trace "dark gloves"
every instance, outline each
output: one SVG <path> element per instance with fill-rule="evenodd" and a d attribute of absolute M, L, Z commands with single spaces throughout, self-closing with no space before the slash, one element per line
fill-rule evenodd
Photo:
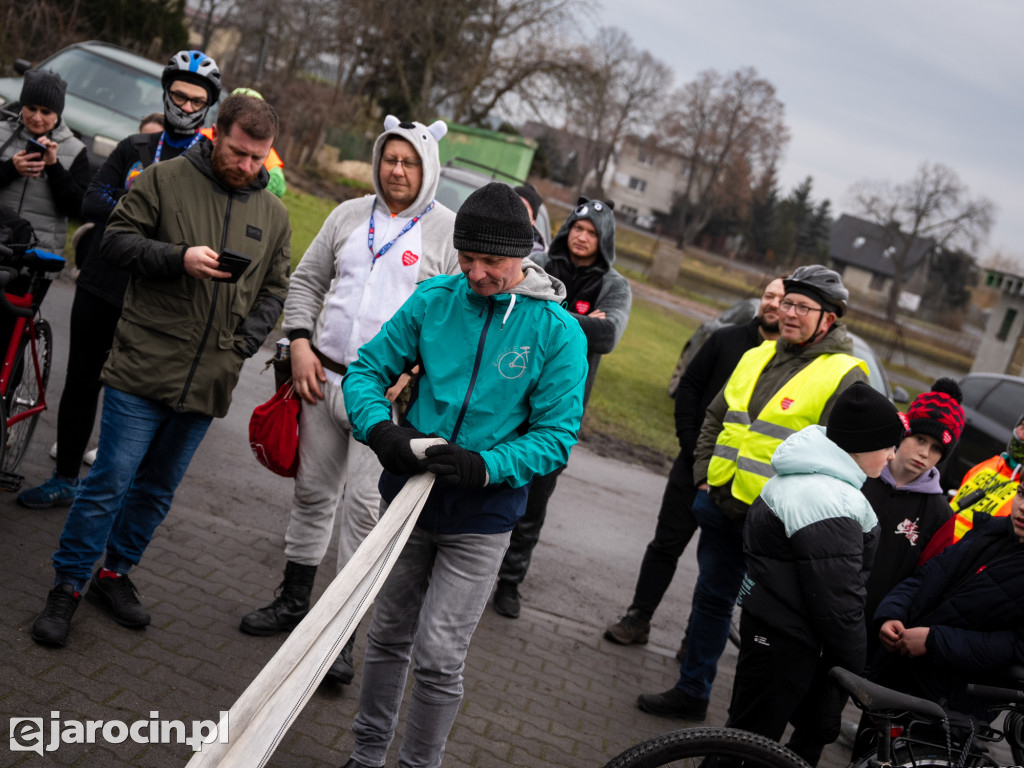
<path fill-rule="evenodd" d="M 367 436 L 367 444 L 375 453 L 384 469 L 396 475 L 412 475 L 423 471 L 419 460 L 413 453 L 410 443 L 412 439 L 428 437 L 414 428 L 400 427 L 389 421 L 383 421 L 372 427 Z"/>
<path fill-rule="evenodd" d="M 443 484 L 466 488 L 477 488 L 485 486 L 487 482 L 487 474 L 485 462 L 479 453 L 464 449 L 453 443 L 428 447 L 425 452 L 426 457 L 421 464 L 421 467 L 435 474 L 438 482 Z"/>

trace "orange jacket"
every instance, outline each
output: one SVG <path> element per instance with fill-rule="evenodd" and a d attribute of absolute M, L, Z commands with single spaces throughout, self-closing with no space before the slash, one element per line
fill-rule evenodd
<path fill-rule="evenodd" d="M 1011 469 L 1001 453 L 978 464 L 968 470 L 956 495 L 951 503 L 953 510 L 959 510 L 958 504 L 968 496 L 978 491 L 983 491 L 983 496 L 963 511 L 959 511 L 940 528 L 929 542 L 918 561 L 920 565 L 952 544 L 957 542 L 972 528 L 975 513 L 983 512 L 993 516 L 1008 516 L 1011 512 L 1013 496 L 1021 479 L 1023 464 Z"/>
<path fill-rule="evenodd" d="M 264 163 L 264 166 L 268 172 L 276 168 L 284 166 L 284 163 L 274 148 L 272 147 Z M 207 138 L 212 140 L 212 128 L 207 127 L 201 129 L 200 133 Z"/>

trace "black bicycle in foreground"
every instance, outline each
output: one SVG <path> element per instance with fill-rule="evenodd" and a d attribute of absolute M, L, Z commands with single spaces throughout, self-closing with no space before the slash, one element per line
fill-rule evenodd
<path fill-rule="evenodd" d="M 995 768 L 999 766 L 1024 766 L 1024 667 L 1013 667 L 1007 674 L 1007 688 L 976 685 L 968 685 L 968 694 L 987 703 L 995 716 L 992 726 L 958 713 L 944 710 L 933 702 L 903 694 L 873 683 L 837 666 L 831 670 L 832 677 L 851 697 L 856 706 L 866 713 L 876 725 L 879 735 L 875 751 L 852 762 L 850 768 Z M 603 768 L 661 768 L 667 766 L 688 766 L 704 768 L 809 768 L 803 760 L 776 741 L 742 730 L 720 727 L 698 727 L 667 733 L 636 745 L 613 758 Z"/>

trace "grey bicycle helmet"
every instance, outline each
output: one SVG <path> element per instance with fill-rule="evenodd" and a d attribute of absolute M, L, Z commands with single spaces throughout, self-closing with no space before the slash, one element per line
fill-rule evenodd
<path fill-rule="evenodd" d="M 824 309 L 834 312 L 837 316 L 841 317 L 846 314 L 849 298 L 849 292 L 843 284 L 840 275 L 836 272 L 821 265 L 814 265 L 799 266 L 790 276 L 784 279 L 785 293 L 798 293 L 806 295 L 820 303 Z"/>
<path fill-rule="evenodd" d="M 220 71 L 214 59 L 199 50 L 182 50 L 172 56 L 163 70 L 161 80 L 164 91 L 164 104 L 165 120 L 174 132 L 187 133 L 197 130 L 202 124 L 211 105 L 219 99 L 222 85 Z M 207 91 L 208 103 L 203 109 L 192 112 L 186 112 L 172 102 L 169 95 L 169 85 L 175 81 L 183 81 L 201 86 Z"/>

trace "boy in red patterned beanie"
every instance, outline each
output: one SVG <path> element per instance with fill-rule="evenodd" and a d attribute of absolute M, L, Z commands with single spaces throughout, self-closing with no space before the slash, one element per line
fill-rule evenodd
<path fill-rule="evenodd" d="M 960 437 L 965 422 L 960 386 L 952 379 L 942 378 L 935 382 L 931 390 L 921 393 L 906 410 L 910 430 L 897 448 L 896 455 L 878 479 L 869 479 L 861 489 L 878 516 L 881 529 L 876 561 L 867 585 L 868 594 L 865 615 L 869 623 L 869 649 L 878 636 L 872 621 L 875 609 L 890 589 L 912 573 L 925 547 L 933 536 L 953 514 L 941 486 L 936 466 L 948 453 Z"/>

